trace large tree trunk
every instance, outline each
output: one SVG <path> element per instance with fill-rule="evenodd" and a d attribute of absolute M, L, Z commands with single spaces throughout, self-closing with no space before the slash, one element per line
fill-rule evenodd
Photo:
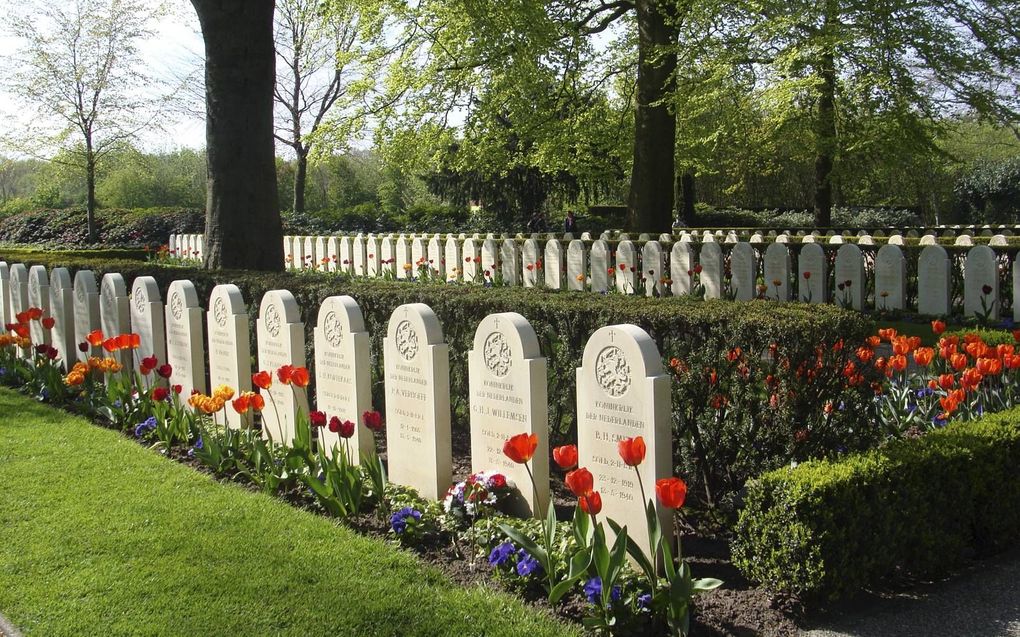
<path fill-rule="evenodd" d="M 658 0 L 636 0 L 635 5 L 638 30 L 638 66 L 637 79 L 634 152 L 628 204 L 628 229 L 635 231 L 657 232 L 669 231 L 672 225 L 674 200 L 673 191 L 674 176 L 675 120 L 665 101 L 671 89 L 672 76 L 677 63 L 676 55 L 671 50 L 676 38 L 666 19 Z"/>
<path fill-rule="evenodd" d="M 96 164 L 91 137 L 86 136 L 86 172 L 87 194 L 86 207 L 88 243 L 96 243 L 98 240 L 98 232 L 95 215 L 96 207 L 96 196 L 95 192 L 96 182 L 95 176 L 96 170 Z"/>
<path fill-rule="evenodd" d="M 273 33 L 275 0 L 192 0 L 202 28 L 206 54 L 207 162 L 208 171 L 205 250 L 205 265 L 209 268 L 241 268 L 265 270 L 283 270 L 284 263 L 273 137 L 273 100 L 275 77 L 275 53 Z"/>
<path fill-rule="evenodd" d="M 814 206 L 815 224 L 819 227 L 827 227 L 831 225 L 831 215 L 833 195 L 832 178 L 837 141 L 835 108 L 836 73 L 834 55 L 830 49 L 821 55 L 819 72 L 821 79 L 818 96 L 815 124 L 815 151 Z M 830 10 L 826 18 L 826 28 L 833 26 L 836 19 L 835 12 Z"/>
<path fill-rule="evenodd" d="M 305 212 L 305 194 L 307 178 L 308 154 L 308 149 L 297 149 L 296 167 L 294 180 L 293 205 L 292 211 L 296 214 L 301 214 Z"/>

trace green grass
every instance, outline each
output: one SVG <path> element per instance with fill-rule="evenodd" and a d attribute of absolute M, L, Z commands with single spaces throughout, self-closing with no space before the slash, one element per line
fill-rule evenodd
<path fill-rule="evenodd" d="M 120 435 L 3 389 L 0 397 L 0 610 L 27 635 L 560 635 L 578 632 L 512 597 L 481 588 L 463 589 L 411 555 L 273 499 L 220 483 L 185 466 L 167 460 Z"/>

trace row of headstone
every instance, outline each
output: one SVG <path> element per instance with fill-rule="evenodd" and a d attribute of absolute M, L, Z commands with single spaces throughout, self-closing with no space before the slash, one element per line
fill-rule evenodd
<path fill-rule="evenodd" d="M 171 234 L 169 238 L 167 247 L 169 251 L 170 256 L 182 259 L 196 261 L 202 261 L 204 258 L 204 235 L 200 234 Z"/>

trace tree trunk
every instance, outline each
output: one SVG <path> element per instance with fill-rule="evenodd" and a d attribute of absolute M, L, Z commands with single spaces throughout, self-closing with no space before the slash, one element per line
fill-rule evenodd
<path fill-rule="evenodd" d="M 275 52 L 273 32 L 275 2 L 271 0 L 192 0 L 201 24 L 206 56 L 207 163 L 208 172 L 205 249 L 205 265 L 209 268 L 240 268 L 266 270 L 283 270 L 282 222 L 280 216 L 275 164 L 273 115 L 275 72 Z"/>
<path fill-rule="evenodd" d="M 296 148 L 296 166 L 294 179 L 293 206 L 292 210 L 294 214 L 301 214 L 305 212 L 305 194 L 307 178 L 308 154 L 308 150 L 304 148 Z"/>
<path fill-rule="evenodd" d="M 687 169 L 682 173 L 681 180 L 682 208 L 682 217 L 686 226 L 691 227 L 695 225 L 696 219 L 695 214 L 696 192 L 696 175 L 693 169 Z"/>
<path fill-rule="evenodd" d="M 86 174 L 87 192 L 86 208 L 87 222 L 87 231 L 89 244 L 98 242 L 98 232 L 95 215 L 96 206 L 95 181 L 95 176 L 96 168 L 90 139 L 87 144 Z"/>
<path fill-rule="evenodd" d="M 834 165 L 834 157 L 837 146 L 837 134 L 835 116 L 835 104 L 836 72 L 833 52 L 829 49 L 821 55 L 820 68 L 821 83 L 819 89 L 815 125 L 815 144 L 816 150 L 814 188 L 814 206 L 815 224 L 819 227 L 827 227 L 831 225 L 831 215 L 833 195 L 832 176 Z M 835 25 L 836 17 L 834 11 L 830 10 L 826 18 L 826 31 Z"/>
<path fill-rule="evenodd" d="M 634 231 L 656 232 L 669 231 L 672 225 L 674 198 L 673 194 L 675 137 L 675 120 L 665 101 L 671 89 L 672 76 L 677 63 L 676 54 L 671 51 L 676 38 L 672 29 L 668 26 L 658 0 L 636 0 L 635 5 L 638 30 L 638 62 L 633 162 L 628 203 L 628 229 Z"/>

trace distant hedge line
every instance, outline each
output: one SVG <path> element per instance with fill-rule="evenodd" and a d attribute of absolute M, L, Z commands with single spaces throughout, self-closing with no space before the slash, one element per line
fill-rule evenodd
<path fill-rule="evenodd" d="M 936 576 L 961 563 L 969 555 L 992 552 L 1018 542 L 1020 526 L 1020 408 L 967 423 L 957 423 L 915 439 L 896 440 L 879 449 L 833 461 L 815 461 L 776 470 L 749 482 L 733 545 L 733 561 L 748 578 L 776 589 L 797 593 L 806 600 L 834 599 L 869 587 L 880 586 L 883 578 L 898 573 Z"/>
<path fill-rule="evenodd" d="M 0 243 L 62 247 L 114 246 L 119 247 L 155 247 L 166 243 L 171 233 L 204 233 L 204 211 L 197 209 L 174 208 L 132 209 L 101 209 L 96 212 L 99 239 L 96 244 L 89 243 L 88 238 L 85 210 L 80 208 L 63 209 L 44 209 L 21 212 L 0 218 Z"/>
<path fill-rule="evenodd" d="M 698 301 L 682 298 L 650 299 L 643 297 L 556 292 L 519 288 L 415 283 L 342 278 L 316 274 L 221 271 L 165 267 L 138 261 L 99 259 L 47 253 L 16 253 L 0 249 L 0 257 L 14 261 L 122 274 L 130 285 L 136 275 L 154 275 L 164 293 L 171 280 L 190 279 L 205 300 L 216 283 L 236 283 L 248 301 L 253 340 L 259 303 L 266 290 L 290 289 L 301 307 L 309 348 L 319 305 L 328 295 L 349 294 L 359 302 L 373 340 L 373 394 L 377 407 L 384 402 L 381 368 L 382 341 L 391 312 L 400 304 L 423 301 L 436 311 L 451 351 L 451 380 L 454 426 L 466 430 L 468 421 L 467 358 L 478 323 L 490 313 L 516 311 L 526 317 L 536 330 L 549 367 L 550 418 L 553 442 L 574 436 L 576 369 L 580 366 L 584 345 L 595 330 L 610 324 L 633 323 L 645 329 L 658 344 L 666 373 L 675 371 L 668 364 L 675 358 L 686 372 L 676 376 L 673 386 L 675 462 L 699 496 L 712 500 L 735 494 L 749 477 L 804 457 L 872 446 L 879 431 L 852 426 L 864 404 L 874 398 L 869 386 L 848 387 L 841 371 L 857 344 L 872 332 L 873 323 L 863 315 L 830 306 L 754 302 Z M 809 383 L 800 377 L 806 364 L 813 366 L 825 351 L 826 366 L 813 372 Z M 730 400 L 723 418 L 709 403 L 721 392 Z M 809 441 L 802 441 L 805 423 L 824 421 L 831 426 L 816 428 Z M 825 416 L 822 411 L 828 401 L 846 404 L 846 410 Z M 739 361 L 728 360 L 735 347 L 741 348 Z"/>

